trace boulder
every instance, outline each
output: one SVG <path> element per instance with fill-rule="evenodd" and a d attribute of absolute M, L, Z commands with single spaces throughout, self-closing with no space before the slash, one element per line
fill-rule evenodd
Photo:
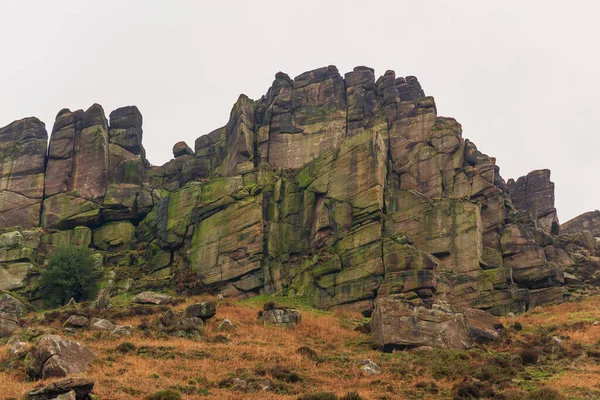
<path fill-rule="evenodd" d="M 91 366 L 96 357 L 88 348 L 76 342 L 65 339 L 57 335 L 49 334 L 43 334 L 37 341 L 25 358 L 25 368 L 29 377 L 33 379 L 45 379 L 53 377 L 65 377 L 71 374 L 78 374 L 85 373 Z"/>
<path fill-rule="evenodd" d="M 360 370 L 366 375 L 372 376 L 373 375 L 380 374 L 382 371 L 381 367 L 380 367 L 375 363 L 369 359 L 365 359 L 360 362 Z"/>
<path fill-rule="evenodd" d="M 229 319 L 224 319 L 219 325 L 217 328 L 218 331 L 228 332 L 230 331 L 234 331 L 235 329 L 234 325 L 232 323 Z"/>
<path fill-rule="evenodd" d="M 62 325 L 66 327 L 77 328 L 82 328 L 87 325 L 89 319 L 83 316 L 76 315 L 72 315 L 65 321 L 66 322 Z"/>
<path fill-rule="evenodd" d="M 175 158 L 186 155 L 191 155 L 195 153 L 193 151 L 185 142 L 181 141 L 176 143 L 173 147 L 173 155 Z"/>
<path fill-rule="evenodd" d="M 172 297 L 170 296 L 157 293 L 153 292 L 143 292 L 133 297 L 132 303 L 143 304 L 152 304 L 156 305 L 167 304 L 172 301 Z"/>
<path fill-rule="evenodd" d="M 301 315 L 300 311 L 295 309 L 289 308 L 275 308 L 271 309 L 265 310 L 259 314 L 259 319 L 266 325 L 288 327 L 294 327 L 301 322 Z"/>
<path fill-rule="evenodd" d="M 105 224 L 93 233 L 93 242 L 96 247 L 102 250 L 119 251 L 128 250 L 134 240 L 134 235 L 135 227 L 128 221 L 124 221 L 122 222 L 116 222 Z"/>
<path fill-rule="evenodd" d="M 126 337 L 130 337 L 134 328 L 133 326 L 127 325 L 115 325 L 111 332 L 111 335 L 118 336 Z"/>
<path fill-rule="evenodd" d="M 401 298 L 392 296 L 383 296 L 376 299 L 371 321 L 371 328 L 377 345 L 385 351 L 390 351 L 395 348 L 408 348 L 426 346 L 441 348 L 466 349 L 472 346 L 464 313 L 455 312 L 439 304 L 433 304 L 431 308 L 409 304 Z"/>
<path fill-rule="evenodd" d="M 470 337 L 474 342 L 485 343 L 498 339 L 500 335 L 505 331 L 504 327 L 498 318 L 485 311 L 476 309 L 467 309 L 465 312 L 466 321 L 469 334 Z"/>
<path fill-rule="evenodd" d="M 209 301 L 211 302 L 202 302 L 190 305 L 185 309 L 183 314 L 183 318 L 188 318 L 195 317 L 203 319 L 205 321 L 213 317 L 216 313 L 216 302 Z"/>
<path fill-rule="evenodd" d="M 25 400 L 52 400 L 60 398 L 65 399 L 87 400 L 93 389 L 95 384 L 93 380 L 86 378 L 66 378 L 32 390 L 25 395 Z M 71 397 L 59 397 L 66 395 Z"/>
<path fill-rule="evenodd" d="M 94 330 L 105 331 L 110 331 L 114 328 L 114 324 L 110 321 L 105 319 L 92 318 L 90 321 L 89 325 L 90 329 Z"/>

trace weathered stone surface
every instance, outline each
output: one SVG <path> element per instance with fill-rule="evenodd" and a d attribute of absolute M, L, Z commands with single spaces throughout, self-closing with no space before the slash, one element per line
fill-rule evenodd
<path fill-rule="evenodd" d="M 115 325 L 113 329 L 111 331 L 111 335 L 125 337 L 129 337 L 131 336 L 134 329 L 134 327 L 129 325 Z"/>
<path fill-rule="evenodd" d="M 86 317 L 77 315 L 72 315 L 65 321 L 66 322 L 62 325 L 66 327 L 81 328 L 85 326 L 86 326 L 89 320 Z"/>
<path fill-rule="evenodd" d="M 546 231 L 558 234 L 559 230 L 559 224 L 556 210 L 554 206 L 554 184 L 550 180 L 550 170 L 537 170 L 531 172 L 524 177 L 520 177 L 516 182 L 511 179 L 507 182 L 512 200 L 516 208 L 530 213 L 538 226 Z"/>
<path fill-rule="evenodd" d="M 465 315 L 462 313 L 454 312 L 436 305 L 431 310 L 421 306 L 413 306 L 396 297 L 382 296 L 376 299 L 371 322 L 371 328 L 377 343 L 383 350 L 390 350 L 394 348 L 429 346 L 445 348 L 464 349 L 471 346 Z"/>
<path fill-rule="evenodd" d="M 34 269 L 34 265 L 30 263 L 16 262 L 18 263 L 0 264 L 0 290 L 11 290 L 20 289 L 26 286 L 27 284 L 28 277 Z"/>
<path fill-rule="evenodd" d="M 193 150 L 184 142 L 182 140 L 181 142 L 177 142 L 173 147 L 173 155 L 175 158 L 186 155 L 190 155 L 194 154 Z"/>
<path fill-rule="evenodd" d="M 26 306 L 21 302 L 14 297 L 7 293 L 0 293 L 0 312 L 8 314 L 12 314 L 20 318 L 25 314 L 26 310 Z"/>
<path fill-rule="evenodd" d="M 19 263 L 34 264 L 54 248 L 68 243 L 101 250 L 102 264 L 124 266 L 135 260 L 144 276 L 166 283 L 173 281 L 184 294 L 207 290 L 244 298 L 258 294 L 287 293 L 303 296 L 319 308 L 355 310 L 369 316 L 377 296 L 399 295 L 409 304 L 430 307 L 443 302 L 461 308 L 482 308 L 494 314 L 523 311 L 542 301 L 553 301 L 561 295 L 564 268 L 574 268 L 558 237 L 553 185 L 545 169 L 506 184 L 494 158 L 483 153 L 462 135 L 462 127 L 455 119 L 438 116 L 434 98 L 427 97 L 415 76 L 400 77 L 390 70 L 377 79 L 372 68 L 360 66 L 342 77 L 333 65 L 291 77 L 279 72 L 267 94 L 255 102 L 243 94 L 236 100 L 226 125 L 196 139 L 194 152 L 183 142 L 174 145 L 174 159 L 162 166 L 150 167 L 142 145 L 142 115 L 134 105 L 112 111 L 109 124 L 98 104 L 85 111 L 60 111 L 51 135 L 46 167 L 42 216 L 36 216 L 45 229 L 39 250 L 20 232 L 0 234 L 0 283 L 22 291 L 29 278 Z M 20 193 L 4 190 L 6 162 L 0 168 L 0 199 L 29 206 Z M 43 135 L 39 126 L 32 121 L 12 124 L 11 135 L 31 123 L 38 143 Z M 586 244 L 584 254 L 592 254 L 596 245 L 592 236 L 577 233 Z M 114 273 L 106 279 L 112 284 L 117 278 Z"/>
<path fill-rule="evenodd" d="M 105 224 L 93 233 L 93 242 L 96 247 L 102 250 L 120 251 L 129 250 L 134 240 L 135 227 L 128 221 L 121 222 L 116 222 Z"/>
<path fill-rule="evenodd" d="M 184 310 L 182 318 L 188 318 L 195 317 L 200 318 L 203 320 L 207 320 L 213 317 L 216 313 L 216 303 L 211 301 L 212 302 L 202 302 L 190 305 Z"/>
<path fill-rule="evenodd" d="M 596 210 L 582 214 L 560 225 L 560 229 L 561 233 L 566 234 L 574 234 L 586 230 L 591 232 L 593 236 L 600 237 L 600 211 Z"/>
<path fill-rule="evenodd" d="M 465 314 L 468 332 L 471 339 L 476 342 L 485 343 L 498 339 L 504 330 L 502 323 L 494 316 L 485 311 L 476 309 L 465 309 Z"/>
<path fill-rule="evenodd" d="M 43 123 L 36 118 L 27 118 L 12 123 L 5 127 L 0 128 L 0 229 L 8 227 L 19 226 L 23 228 L 30 228 L 39 225 L 41 207 L 44 191 L 44 166 L 48 135 Z"/>
<path fill-rule="evenodd" d="M 26 400 L 51 400 L 59 398 L 67 394 L 74 394 L 74 399 L 81 400 L 85 400 L 92 391 L 94 387 L 95 383 L 93 380 L 86 378 L 66 378 L 32 390 L 25 395 Z"/>
<path fill-rule="evenodd" d="M 103 331 L 112 331 L 115 325 L 110 321 L 105 319 L 93 318 L 89 321 L 89 325 L 90 329 L 94 330 Z"/>
<path fill-rule="evenodd" d="M 158 305 L 163 304 L 167 304 L 172 301 L 172 297 L 170 296 L 152 292 L 143 292 L 133 297 L 131 301 L 132 303 L 143 304 L 153 304 Z"/>
<path fill-rule="evenodd" d="M 266 325 L 278 326 L 287 327 L 293 327 L 301 322 L 301 314 L 299 310 L 288 308 L 271 308 L 273 309 L 264 310 L 258 318 Z"/>
<path fill-rule="evenodd" d="M 45 334 L 39 338 L 37 342 L 28 354 L 25 360 L 26 373 L 33 379 L 45 379 L 53 377 L 63 377 L 73 374 L 85 373 L 91 366 L 96 357 L 89 349 L 76 342 L 64 339 L 57 335 Z"/>

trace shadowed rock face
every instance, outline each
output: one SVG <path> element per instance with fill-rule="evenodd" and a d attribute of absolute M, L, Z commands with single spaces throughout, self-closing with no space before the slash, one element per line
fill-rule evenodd
<path fill-rule="evenodd" d="M 150 276 L 156 279 L 174 276 L 178 290 L 188 293 L 210 289 L 226 295 L 248 296 L 260 293 L 288 293 L 304 296 L 317 307 L 350 309 L 371 313 L 375 297 L 392 294 L 413 307 L 429 307 L 439 301 L 460 307 L 485 309 L 495 314 L 524 310 L 534 305 L 562 298 L 563 275 L 558 262 L 548 261 L 557 222 L 553 190 L 548 171 L 536 171 L 517 181 L 504 182 L 493 158 L 481 153 L 473 143 L 463 138 L 461 125 L 452 118 L 438 117 L 434 98 L 426 96 L 416 77 L 398 77 L 390 70 L 377 79 L 371 68 L 358 67 L 342 76 L 333 65 L 301 74 L 293 79 L 279 72 L 265 96 L 255 101 L 242 94 L 234 105 L 227 124 L 196 140 L 193 152 L 184 142 L 174 145 L 174 159 L 160 167 L 148 166 L 142 145 L 142 116 L 134 106 L 112 111 L 109 124 L 98 104 L 85 111 L 60 111 L 53 130 L 47 161 L 42 227 L 64 229 L 41 238 L 45 246 L 75 240 L 107 253 L 107 265 L 129 265 L 135 257 L 136 272 L 125 276 Z M 77 225 L 87 225 L 86 241 Z"/>

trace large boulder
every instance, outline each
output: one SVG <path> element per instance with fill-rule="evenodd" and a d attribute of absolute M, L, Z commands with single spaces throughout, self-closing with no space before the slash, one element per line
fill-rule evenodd
<path fill-rule="evenodd" d="M 396 348 L 408 348 L 424 346 L 457 349 L 465 349 L 471 346 L 465 315 L 448 309 L 438 304 L 433 304 L 432 308 L 412 305 L 399 298 L 392 296 L 384 296 L 376 299 L 371 322 L 371 330 L 379 347 L 386 351 Z"/>
<path fill-rule="evenodd" d="M 88 348 L 76 342 L 65 339 L 57 335 L 49 334 L 45 334 L 38 339 L 36 344 L 28 353 L 25 360 L 25 366 L 27 374 L 33 379 L 45 379 L 53 377 L 65 377 L 72 374 L 76 374 L 85 373 L 91 366 L 96 357 Z"/>
<path fill-rule="evenodd" d="M 44 386 L 36 388 L 28 392 L 24 397 L 27 400 L 51 400 L 61 398 L 60 396 L 72 393 L 76 400 L 86 400 L 90 398 L 89 395 L 92 391 L 95 384 L 93 380 L 86 378 L 68 378 L 62 380 L 56 381 Z"/>

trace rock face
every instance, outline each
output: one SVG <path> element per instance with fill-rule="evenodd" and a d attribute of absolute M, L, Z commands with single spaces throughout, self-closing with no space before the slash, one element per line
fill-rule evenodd
<path fill-rule="evenodd" d="M 86 372 L 91 366 L 96 357 L 90 350 L 78 343 L 64 339 L 57 335 L 45 334 L 39 338 L 37 344 L 29 352 L 25 360 L 26 372 L 31 378 L 38 379 L 45 379 L 53 377 L 65 377 L 71 374 L 77 374 Z"/>
<path fill-rule="evenodd" d="M 517 209 L 531 213 L 531 217 L 538 227 L 544 230 L 555 234 L 559 234 L 559 224 L 556 210 L 554 207 L 554 184 L 550 180 L 550 171 L 546 169 L 533 171 L 528 174 L 524 177 L 520 177 L 516 182 L 511 179 L 508 182 L 508 186 L 514 205 Z"/>
<path fill-rule="evenodd" d="M 40 214 L 44 191 L 44 170 L 45 156 L 48 136 L 44 124 L 36 118 L 27 118 L 13 123 L 0 129 L 0 229 L 8 227 L 18 226 L 25 229 L 38 226 L 40 221 Z"/>
<path fill-rule="evenodd" d="M 19 327 L 19 321 L 25 312 L 25 306 L 11 295 L 4 293 L 0 293 L 0 338 L 10 337 Z"/>
<path fill-rule="evenodd" d="M 291 77 L 280 72 L 265 95 L 256 102 L 241 94 L 224 126 L 196 139 L 194 151 L 181 141 L 174 146 L 174 159 L 162 166 L 149 166 L 142 144 L 142 115 L 134 105 L 117 109 L 106 118 L 100 105 L 77 111 L 61 110 L 55 120 L 45 161 L 43 125 L 34 119 L 21 120 L 1 130 L 0 143 L 35 143 L 35 151 L 10 150 L 10 160 L 40 156 L 18 168 L 7 161 L 0 170 L 0 196 L 25 196 L 33 215 L 23 226 L 42 226 L 32 234 L 20 229 L 21 238 L 0 235 L 0 287 L 11 287 L 35 297 L 26 287 L 37 263 L 54 248 L 67 243 L 94 249 L 107 286 L 113 291 L 170 285 L 186 295 L 208 291 L 228 296 L 284 293 L 306 297 L 315 307 L 373 312 L 375 298 L 396 295 L 425 314 L 436 304 L 483 309 L 495 314 L 523 311 L 540 303 L 562 299 L 564 280 L 563 269 L 568 262 L 557 243 L 558 221 L 554 204 L 554 188 L 547 170 L 537 171 L 506 184 L 493 157 L 481 153 L 473 143 L 462 137 L 462 127 L 455 119 L 438 116 L 434 99 L 426 95 L 415 76 L 400 77 L 390 70 L 377 78 L 370 67 L 358 67 L 342 76 L 332 65 Z M 40 187 L 37 179 L 44 181 L 43 192 L 23 194 L 13 186 Z M 2 226 L 18 225 L 22 218 L 1 210 L 0 215 L 12 216 Z"/>
<path fill-rule="evenodd" d="M 570 234 L 574 234 L 585 230 L 590 231 L 592 235 L 596 237 L 600 237 L 600 211 L 596 210 L 596 211 L 587 212 L 564 223 L 560 226 L 561 230 L 561 233 Z"/>

